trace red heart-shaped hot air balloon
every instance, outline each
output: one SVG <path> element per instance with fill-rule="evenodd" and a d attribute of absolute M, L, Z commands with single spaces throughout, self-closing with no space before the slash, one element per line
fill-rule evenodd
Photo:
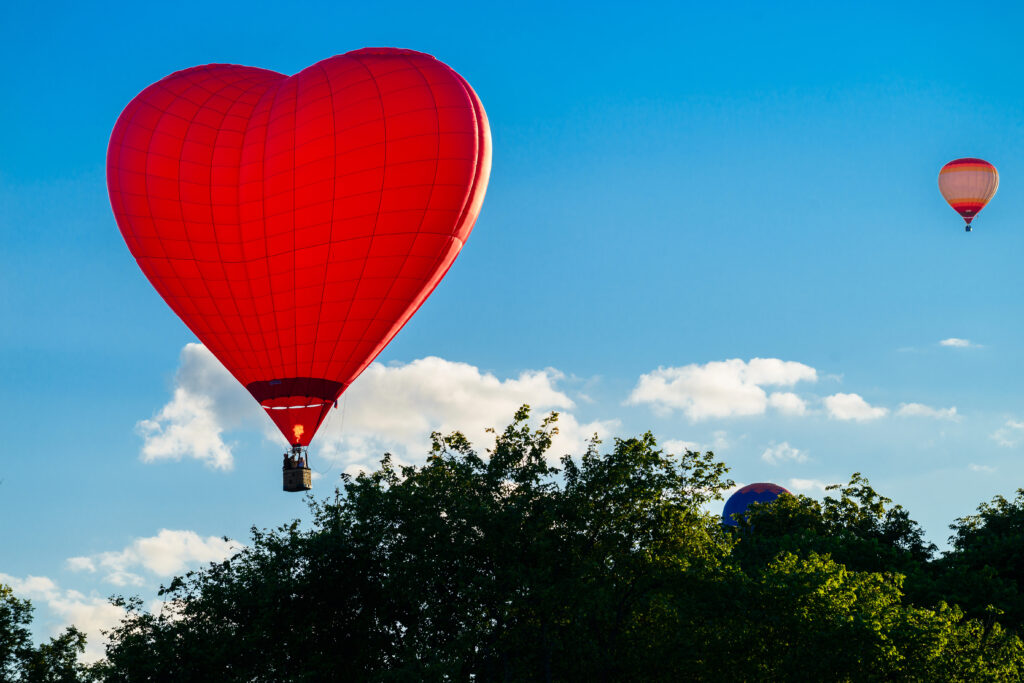
<path fill-rule="evenodd" d="M 179 71 L 146 88 L 128 104 L 114 127 L 108 151 L 108 187 L 114 214 L 127 245 L 147 278 L 179 317 L 262 405 L 293 446 L 307 446 L 332 405 L 418 309 L 449 269 L 472 229 L 482 204 L 490 168 L 490 132 L 482 105 L 469 85 L 452 69 L 427 54 L 391 48 L 368 48 L 329 58 L 291 76 L 251 67 L 215 64 Z"/>

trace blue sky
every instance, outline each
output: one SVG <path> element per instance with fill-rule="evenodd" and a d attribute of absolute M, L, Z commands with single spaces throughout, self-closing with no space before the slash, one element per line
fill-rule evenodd
<path fill-rule="evenodd" d="M 293 73 L 327 56 L 370 45 L 393 45 L 429 52 L 465 75 L 484 103 L 492 126 L 495 163 L 478 226 L 447 279 L 351 392 L 314 455 L 322 494 L 340 470 L 371 463 L 387 447 L 413 463 L 430 428 L 500 426 L 520 399 L 568 414 L 566 449 L 591 430 L 627 436 L 651 428 L 660 438 L 715 448 L 740 483 L 769 480 L 819 495 L 818 485 L 861 471 L 884 493 L 907 505 L 933 541 L 944 542 L 948 523 L 997 493 L 1010 495 L 1024 479 L 1024 327 L 1021 316 L 1024 191 L 1024 46 L 1018 38 L 1023 12 L 1016 3 L 878 3 L 846 8 L 819 3 L 671 3 L 643 5 L 554 4 L 316 3 L 286 6 L 181 2 L 161 5 L 5 4 L 0 10 L 0 57 L 7 67 L 0 116 L 0 412 L 8 466 L 0 476 L 0 573 L 37 602 L 41 632 L 72 619 L 98 624 L 112 616 L 99 605 L 112 592 L 150 596 L 162 579 L 224 551 L 211 537 L 245 539 L 250 525 L 273 525 L 304 513 L 302 499 L 278 491 L 279 448 L 249 398 L 234 391 L 138 271 L 114 224 L 105 188 L 105 150 L 116 116 L 138 91 L 172 71 L 203 63 L 233 62 Z M 968 234 L 937 192 L 940 165 L 961 155 L 985 157 L 1001 170 L 1001 190 Z M 773 385 L 748 362 L 777 358 Z"/>

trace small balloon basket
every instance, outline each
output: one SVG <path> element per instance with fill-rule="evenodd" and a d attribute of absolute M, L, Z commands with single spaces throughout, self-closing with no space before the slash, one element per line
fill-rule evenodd
<path fill-rule="evenodd" d="M 292 447 L 291 451 L 284 454 L 284 463 L 282 468 L 283 476 L 283 490 L 287 492 L 297 492 L 308 491 L 312 489 L 311 480 L 311 470 L 309 466 L 307 449 L 297 445 Z"/>

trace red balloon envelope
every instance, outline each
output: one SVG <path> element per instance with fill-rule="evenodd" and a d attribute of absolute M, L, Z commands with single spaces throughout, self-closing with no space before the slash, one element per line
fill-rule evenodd
<path fill-rule="evenodd" d="M 990 163 L 980 158 L 960 158 L 945 164 L 940 171 L 938 182 L 941 193 L 952 208 L 964 218 L 967 232 L 971 232 L 971 222 L 995 195 L 999 185 L 999 175 L 997 169 Z"/>
<path fill-rule="evenodd" d="M 171 308 L 265 409 L 291 444 L 306 446 L 336 400 L 413 315 L 447 272 L 471 231 L 481 207 L 490 169 L 490 132 L 482 105 L 466 81 L 449 67 L 424 53 L 390 48 L 367 48 L 324 60 L 292 76 L 245 66 L 214 64 L 179 71 L 146 88 L 128 104 L 113 129 L 107 157 L 108 189 L 117 223 L 140 268 Z"/>

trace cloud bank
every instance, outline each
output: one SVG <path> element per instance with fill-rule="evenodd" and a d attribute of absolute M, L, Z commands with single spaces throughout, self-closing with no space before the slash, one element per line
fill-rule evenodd
<path fill-rule="evenodd" d="M 826 489 L 830 484 L 826 481 L 814 479 L 791 478 L 789 481 L 789 489 L 794 492 L 808 494 L 821 494 L 825 493 Z"/>
<path fill-rule="evenodd" d="M 104 581 L 119 586 L 141 586 L 147 582 L 138 572 L 144 570 L 161 578 L 169 577 L 180 574 L 192 567 L 225 560 L 239 550 L 243 546 L 236 542 L 213 536 L 203 538 L 193 531 L 161 529 L 156 536 L 138 538 L 121 550 L 105 552 L 90 556 L 71 557 L 67 561 L 67 566 L 71 571 L 105 572 Z"/>
<path fill-rule="evenodd" d="M 157 535 L 135 539 L 121 550 L 68 558 L 65 566 L 73 572 L 103 573 L 103 580 L 115 586 L 136 588 L 152 584 L 154 579 L 164 579 L 203 565 L 225 559 L 242 547 L 239 543 L 212 536 L 204 538 L 192 531 L 161 529 Z M 18 597 L 32 600 L 40 609 L 38 624 L 43 625 L 51 637 L 73 624 L 86 634 L 87 642 L 83 660 L 90 663 L 103 657 L 105 640 L 101 632 L 115 627 L 126 613 L 123 609 L 110 604 L 107 598 L 61 587 L 50 577 L 30 575 L 22 578 L 0 573 L 0 582 L 11 586 Z M 155 600 L 149 607 L 159 609 L 160 602 Z"/>
<path fill-rule="evenodd" d="M 536 415 L 559 411 L 558 434 L 551 450 L 552 458 L 581 451 L 592 434 L 606 437 L 618 427 L 618 420 L 579 421 L 570 411 L 577 406 L 561 386 L 566 377 L 556 369 L 527 370 L 514 377 L 501 379 L 470 364 L 429 357 L 402 364 L 372 363 L 346 393 L 322 425 L 314 442 L 314 455 L 351 472 L 374 467 L 385 451 L 391 451 L 400 462 L 418 459 L 426 455 L 431 431 L 463 430 L 481 453 L 495 438 L 484 431 L 488 427 L 503 428 L 520 405 L 529 404 Z M 140 421 L 136 428 L 144 441 L 140 455 L 144 461 L 196 459 L 215 469 L 227 470 L 233 467 L 232 444 L 225 441 L 224 434 L 239 429 L 259 430 L 270 440 L 286 445 L 258 405 L 202 344 L 187 344 L 182 351 L 171 400 L 153 418 Z"/>
<path fill-rule="evenodd" d="M 480 451 L 493 443 L 494 436 L 485 432 L 486 427 L 503 428 L 520 405 L 530 404 L 535 416 L 552 411 L 559 411 L 558 434 L 549 453 L 553 459 L 568 453 L 579 454 L 585 447 L 585 442 L 595 433 L 604 439 L 618 427 L 618 420 L 582 422 L 571 413 L 576 404 L 558 385 L 565 377 L 555 369 L 525 371 L 513 378 L 501 379 L 469 364 L 428 357 L 405 364 L 388 365 L 373 363 L 349 390 L 341 412 L 324 425 L 317 437 L 320 443 L 320 456 L 338 463 L 348 471 L 372 467 L 386 450 L 406 459 L 422 457 L 428 450 L 430 432 L 461 430 Z"/>
<path fill-rule="evenodd" d="M 1024 438 L 1024 422 L 1011 419 L 1006 421 L 1004 425 L 989 436 L 993 440 L 1001 447 L 1013 447 L 1019 444 Z"/>
<path fill-rule="evenodd" d="M 824 398 L 824 403 L 830 417 L 843 421 L 854 421 L 861 422 L 874 420 L 885 416 L 889 413 L 888 408 L 872 406 L 859 395 L 854 393 L 838 393 Z"/>
<path fill-rule="evenodd" d="M 922 417 L 954 421 L 959 421 L 960 417 L 955 406 L 945 409 L 932 407 L 918 403 L 902 403 L 896 413 L 897 416 L 906 417 Z"/>
<path fill-rule="evenodd" d="M 258 424 L 262 410 L 247 392 L 209 351 L 202 344 L 190 343 L 183 348 L 174 382 L 173 397 L 153 418 L 139 421 L 135 430 L 145 439 L 140 454 L 144 462 L 167 460 L 196 459 L 215 469 L 230 470 L 234 463 L 230 445 L 225 442 L 222 435 L 226 431 L 239 428 L 247 423 Z"/>
<path fill-rule="evenodd" d="M 967 339 L 951 337 L 940 341 L 939 344 L 944 347 L 961 348 L 976 348 L 981 345 L 972 343 L 971 341 Z"/>
<path fill-rule="evenodd" d="M 786 462 L 801 463 L 806 462 L 808 459 L 806 452 L 793 447 L 787 442 L 783 442 L 771 446 L 765 449 L 761 455 L 761 459 L 770 464 L 774 465 Z"/>
<path fill-rule="evenodd" d="M 0 573 L 0 583 L 9 585 L 19 598 L 32 600 L 35 605 L 42 603 L 54 618 L 44 622 L 48 636 L 56 636 L 72 623 L 86 634 L 86 649 L 82 659 L 87 662 L 92 662 L 104 657 L 104 639 L 101 632 L 110 629 L 118 623 L 125 613 L 123 609 L 110 604 L 106 598 L 85 595 L 78 591 L 60 588 L 57 583 L 48 577 L 31 575 L 22 578 Z"/>
<path fill-rule="evenodd" d="M 789 387 L 799 382 L 817 382 L 816 369 L 801 363 L 771 358 L 754 358 L 748 362 L 736 359 L 675 367 L 661 367 L 650 373 L 642 375 L 626 401 L 628 405 L 650 405 L 657 414 L 668 415 L 675 411 L 680 411 L 693 421 L 725 417 L 761 415 L 771 406 L 783 414 L 803 414 L 806 410 L 806 403 L 793 393 L 769 393 L 764 388 L 778 386 Z"/>

